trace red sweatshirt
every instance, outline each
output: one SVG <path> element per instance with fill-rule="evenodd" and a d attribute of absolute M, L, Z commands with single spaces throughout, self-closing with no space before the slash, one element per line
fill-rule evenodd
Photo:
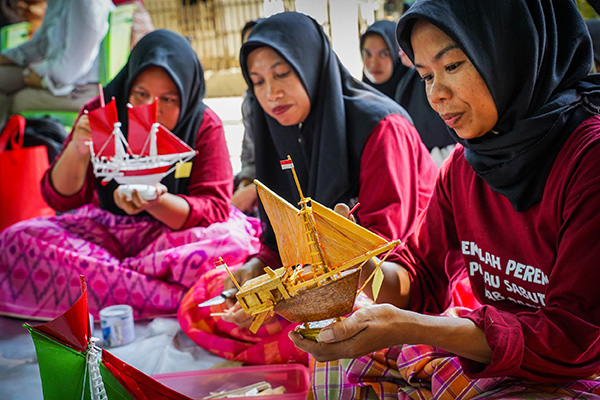
<path fill-rule="evenodd" d="M 493 351 L 491 364 L 485 365 L 461 358 L 465 371 L 472 377 L 510 376 L 545 382 L 586 378 L 600 370 L 600 245 L 600 117 L 593 117 L 583 122 L 567 141 L 558 156 L 547 181 L 541 202 L 524 212 L 515 211 L 506 197 L 493 192 L 485 182 L 476 175 L 464 157 L 464 150 L 460 145 L 442 167 L 431 201 L 414 234 L 408 239 L 406 248 L 398 249 L 392 260 L 407 266 L 412 279 L 410 306 L 412 310 L 440 313 L 448 306 L 451 294 L 449 282 L 464 271 L 464 267 L 444 267 L 448 250 L 462 254 L 474 293 L 483 306 L 468 315 L 485 333 L 487 341 Z"/>
<path fill-rule="evenodd" d="M 389 115 L 374 128 L 366 142 L 362 153 L 358 199 L 360 206 L 355 213 L 360 225 L 389 240 L 399 239 L 404 240 L 411 232 L 421 211 L 426 207 L 434 186 L 437 168 L 415 128 L 401 115 Z M 280 256 L 264 244 L 256 257 L 271 267 L 281 267 Z"/>
<path fill-rule="evenodd" d="M 203 121 L 198 131 L 195 148 L 198 152 L 194 159 L 188 187 L 188 193 L 180 196 L 187 201 L 191 209 L 188 218 L 181 230 L 196 226 L 207 226 L 215 222 L 221 222 L 227 219 L 229 214 L 229 204 L 231 199 L 233 187 L 233 174 L 222 123 L 218 116 L 208 107 L 204 114 Z M 57 211 L 68 211 L 89 203 L 95 199 L 97 183 L 90 166 L 87 179 L 79 193 L 72 196 L 63 196 L 54 189 L 50 177 L 50 172 L 54 164 L 52 164 L 46 173 L 42 181 L 42 193 L 48 204 Z M 65 146 L 72 139 L 68 136 Z"/>

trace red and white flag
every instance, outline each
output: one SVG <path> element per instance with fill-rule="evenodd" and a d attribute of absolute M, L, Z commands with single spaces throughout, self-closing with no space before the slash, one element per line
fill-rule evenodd
<path fill-rule="evenodd" d="M 219 260 L 214 263 L 215 266 L 217 270 L 223 270 L 227 268 L 227 265 L 221 257 L 219 257 Z"/>
<path fill-rule="evenodd" d="M 280 163 L 282 170 L 295 168 L 294 167 L 294 165 L 291 159 L 286 159 L 288 160 L 281 160 Z"/>

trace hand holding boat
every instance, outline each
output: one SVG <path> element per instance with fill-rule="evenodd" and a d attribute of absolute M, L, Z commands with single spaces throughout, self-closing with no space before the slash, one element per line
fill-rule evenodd
<path fill-rule="evenodd" d="M 410 330 L 410 323 L 411 313 L 397 308 L 388 304 L 381 304 L 359 309 L 347 318 L 322 328 L 314 340 L 303 337 L 299 332 L 290 332 L 289 337 L 297 347 L 309 353 L 318 361 L 329 361 L 341 359 L 354 359 L 378 350 L 402 343 L 400 339 L 404 331 Z M 403 326 L 404 330 L 397 327 Z"/>

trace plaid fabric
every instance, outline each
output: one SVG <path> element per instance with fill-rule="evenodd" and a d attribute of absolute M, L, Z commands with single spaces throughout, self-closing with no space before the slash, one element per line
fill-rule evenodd
<path fill-rule="evenodd" d="M 465 375 L 457 357 L 445 351 L 426 345 L 405 345 L 382 350 L 355 360 L 342 360 L 326 363 L 316 362 L 310 359 L 311 377 L 311 391 L 308 398 L 332 400 L 409 399 L 415 400 L 434 399 L 446 400 L 457 399 L 517 399 L 526 400 L 549 399 L 600 399 L 600 377 L 556 385 L 525 382 L 506 377 L 479 379 L 471 379 Z M 461 309 L 450 310 L 449 315 L 461 315 Z"/>

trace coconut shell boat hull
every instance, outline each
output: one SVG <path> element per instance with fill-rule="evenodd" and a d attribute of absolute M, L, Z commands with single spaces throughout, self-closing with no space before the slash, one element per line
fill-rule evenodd
<path fill-rule="evenodd" d="M 312 322 L 346 315 L 352 312 L 357 291 L 360 271 L 356 270 L 328 284 L 294 296 L 288 299 L 283 299 L 276 304 L 274 308 L 274 312 L 292 322 Z"/>

